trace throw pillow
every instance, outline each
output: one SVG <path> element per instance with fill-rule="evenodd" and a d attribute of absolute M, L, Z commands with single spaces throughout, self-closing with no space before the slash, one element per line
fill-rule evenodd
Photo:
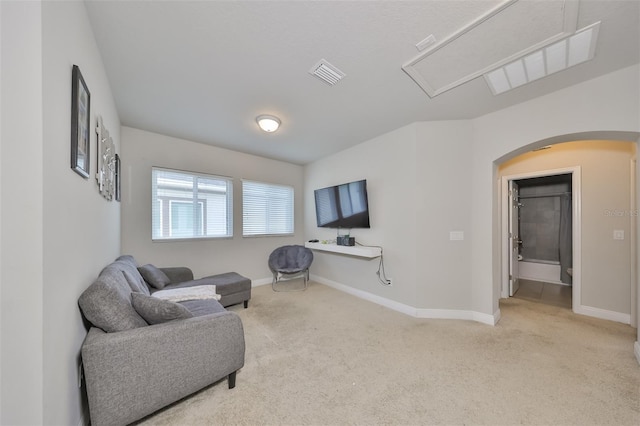
<path fill-rule="evenodd" d="M 126 280 L 130 287 L 132 292 L 139 292 L 147 295 L 151 295 L 149 289 L 147 285 L 142 278 L 140 274 L 135 271 L 137 276 L 134 277 L 129 271 L 123 270 L 122 272 Z"/>
<path fill-rule="evenodd" d="M 158 324 L 173 320 L 190 318 L 194 316 L 187 308 L 177 303 L 160 299 L 137 292 L 131 293 L 132 305 L 138 314 L 150 324 Z"/>
<path fill-rule="evenodd" d="M 170 283 L 170 280 L 166 274 L 155 266 L 151 264 L 147 264 L 142 266 L 138 267 L 138 270 L 146 282 L 150 285 L 157 289 L 163 289 L 166 285 Z"/>

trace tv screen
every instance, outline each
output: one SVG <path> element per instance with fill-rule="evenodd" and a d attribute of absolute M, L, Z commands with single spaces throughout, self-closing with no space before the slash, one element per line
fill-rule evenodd
<path fill-rule="evenodd" d="M 366 180 L 362 180 L 314 190 L 317 224 L 318 227 L 339 228 L 370 228 Z"/>

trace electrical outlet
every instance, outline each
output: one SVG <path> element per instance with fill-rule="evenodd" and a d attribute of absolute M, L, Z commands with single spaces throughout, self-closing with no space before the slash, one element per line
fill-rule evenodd
<path fill-rule="evenodd" d="M 393 285 L 392 280 L 392 278 L 387 278 L 387 280 L 388 286 L 392 286 Z"/>

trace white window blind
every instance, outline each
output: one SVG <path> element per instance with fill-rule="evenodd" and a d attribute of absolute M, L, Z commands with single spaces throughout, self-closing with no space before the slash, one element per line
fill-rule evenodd
<path fill-rule="evenodd" d="M 153 167 L 152 172 L 152 240 L 229 237 L 233 235 L 232 182 L 231 178 L 158 168 Z"/>
<path fill-rule="evenodd" d="M 243 236 L 294 234 L 294 187 L 243 180 Z"/>

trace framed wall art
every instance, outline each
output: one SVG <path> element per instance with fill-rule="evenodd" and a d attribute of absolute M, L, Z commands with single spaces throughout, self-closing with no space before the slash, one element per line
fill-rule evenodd
<path fill-rule="evenodd" d="M 96 130 L 98 142 L 97 147 L 97 167 L 96 180 L 100 194 L 109 201 L 113 200 L 115 193 L 116 169 L 116 159 L 115 146 L 113 140 L 104 124 L 101 116 L 97 116 L 96 123 Z"/>
<path fill-rule="evenodd" d="M 71 135 L 71 168 L 77 173 L 85 178 L 89 178 L 90 169 L 90 93 L 85 82 L 78 66 L 74 64 L 72 74 Z"/>
<path fill-rule="evenodd" d="M 116 152 L 115 157 L 115 200 L 119 202 L 120 200 L 121 202 L 121 178 L 122 180 L 121 171 L 121 162 L 120 157 Z"/>

